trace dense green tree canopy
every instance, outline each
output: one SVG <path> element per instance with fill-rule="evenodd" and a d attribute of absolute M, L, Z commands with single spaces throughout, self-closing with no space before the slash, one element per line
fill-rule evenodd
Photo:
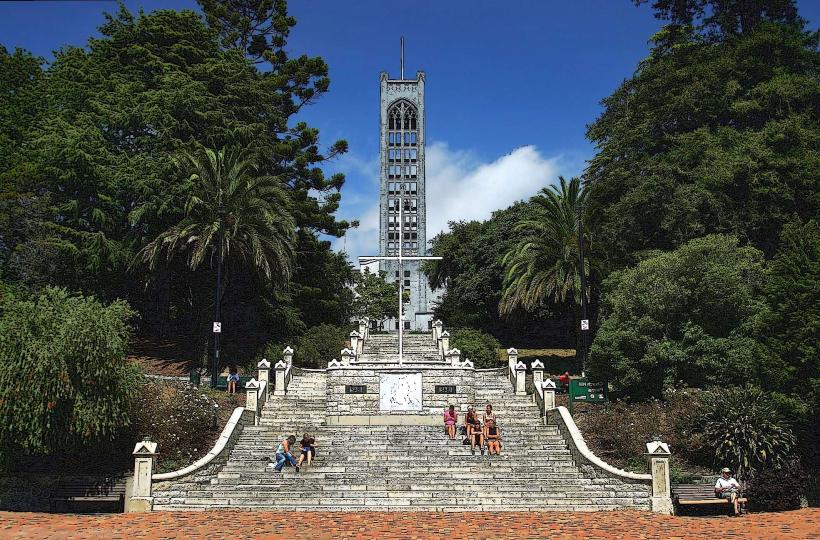
<path fill-rule="evenodd" d="M 736 239 L 723 235 L 712 235 L 690 241 L 674 251 L 654 254 L 631 268 L 613 273 L 603 284 L 600 328 L 592 346 L 587 369 L 593 378 L 611 381 L 615 389 L 631 398 L 662 397 L 664 389 L 677 386 L 704 387 L 711 385 L 737 386 L 747 382 L 760 382 L 777 376 L 781 366 L 767 351 L 759 339 L 764 330 L 764 319 L 767 309 L 763 292 L 765 285 L 765 271 L 762 254 L 752 246 L 741 247 Z"/>
<path fill-rule="evenodd" d="M 48 67 L 24 52 L 0 51 L 0 108 L 0 277 L 33 289 L 52 283 L 107 298 L 125 298 L 140 311 L 140 331 L 166 335 L 170 332 L 198 336 L 191 343 L 206 340 L 216 260 L 204 250 L 202 262 L 194 271 L 181 260 L 156 265 L 149 271 L 127 272 L 136 254 L 162 233 L 190 218 L 190 182 L 181 176 L 174 159 L 202 147 L 238 146 L 255 157 L 254 178 L 267 178 L 271 188 L 281 192 L 277 209 L 292 217 L 281 222 L 281 237 L 296 237 L 291 249 L 257 279 L 246 270 L 236 271 L 226 284 L 226 345 L 253 348 L 257 339 L 301 333 L 307 325 L 329 322 L 340 325 L 348 315 L 345 285 L 350 283 L 349 265 L 319 235 L 342 236 L 350 225 L 335 218 L 345 177 L 323 173 L 326 162 L 347 149 L 344 140 L 322 145 L 318 131 L 297 119 L 298 111 L 328 90 L 327 66 L 321 58 L 287 55 L 287 36 L 295 21 L 288 15 L 285 1 L 203 2 L 210 27 L 197 12 L 162 10 L 132 16 L 122 5 L 85 47 L 65 47 Z M 222 23 L 234 20 L 251 8 L 254 13 L 253 33 L 267 36 L 263 52 L 248 51 Z M 328 292 L 334 309 L 317 309 L 317 294 Z"/>
<path fill-rule="evenodd" d="M 436 309 L 436 316 L 452 327 L 481 329 L 506 342 L 513 339 L 518 347 L 526 341 L 549 339 L 557 346 L 572 342 L 571 331 L 565 321 L 553 317 L 562 317 L 561 307 L 541 304 L 529 313 L 521 309 L 512 310 L 503 320 L 498 307 L 503 293 L 504 271 L 503 259 L 525 233 L 517 224 L 537 218 L 538 212 L 533 202 L 519 202 L 506 209 L 496 211 L 488 221 L 451 222 L 449 231 L 436 236 L 432 242 L 434 255 L 443 256 L 443 260 L 425 264 L 432 288 L 447 287 Z"/>
<path fill-rule="evenodd" d="M 820 228 L 816 219 L 805 222 L 793 222 L 786 225 L 781 235 L 781 248 L 769 264 L 770 268 L 766 292 L 766 296 L 770 305 L 770 316 L 765 337 L 771 350 L 783 359 L 784 369 L 780 377 L 774 378 L 775 389 L 793 392 L 799 395 L 820 411 L 820 325 Z"/>
<path fill-rule="evenodd" d="M 589 199 L 601 245 L 606 246 L 611 261 L 616 264 L 634 262 L 641 249 L 670 249 L 691 239 L 711 233 L 729 233 L 749 241 L 770 257 L 775 251 L 780 228 L 795 215 L 810 219 L 818 213 L 820 162 L 820 93 L 818 33 L 805 33 L 796 25 L 779 25 L 764 21 L 748 32 L 712 42 L 691 31 L 672 36 L 667 28 L 656 37 L 656 45 L 649 57 L 641 63 L 636 74 L 603 101 L 605 111 L 588 129 L 588 136 L 599 148 L 588 169 Z"/>
<path fill-rule="evenodd" d="M 705 34 L 715 39 L 723 39 L 729 36 L 752 31 L 764 21 L 768 21 L 792 25 L 797 25 L 801 23 L 794 0 L 632 0 L 637 5 L 651 2 L 657 18 L 669 21 L 672 28 L 695 26 Z"/>
<path fill-rule="evenodd" d="M 130 332 L 128 324 L 134 313 L 125 302 L 118 301 L 106 306 L 91 298 L 69 295 L 65 290 L 49 288 L 34 300 L 22 300 L 12 297 L 5 299 L 0 316 L 0 448 L 6 456 L 15 451 L 37 454 L 69 449 L 84 444 L 111 440 L 121 429 L 129 425 L 128 406 L 141 380 L 133 365 L 126 363 L 124 356 Z"/>

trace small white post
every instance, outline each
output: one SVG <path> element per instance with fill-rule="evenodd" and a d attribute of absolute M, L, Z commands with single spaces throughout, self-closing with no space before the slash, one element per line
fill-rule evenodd
<path fill-rule="evenodd" d="M 350 348 L 354 355 L 359 355 L 359 343 L 360 337 L 359 333 L 354 330 L 349 334 L 350 340 Z"/>
<path fill-rule="evenodd" d="M 434 344 L 437 344 L 440 336 L 443 330 L 443 324 L 441 320 L 437 320 L 433 322 L 432 329 L 432 337 Z"/>
<path fill-rule="evenodd" d="M 286 392 L 285 380 L 285 376 L 288 366 L 288 364 L 283 360 L 281 360 L 274 365 L 275 381 L 275 387 L 273 393 L 276 396 L 284 396 Z"/>
<path fill-rule="evenodd" d="M 544 413 L 555 408 L 556 404 L 555 399 L 556 391 L 556 387 L 555 382 L 551 379 L 547 379 L 541 382 L 544 396 Z"/>
<path fill-rule="evenodd" d="M 245 386 L 246 392 L 246 404 L 245 408 L 253 413 L 255 425 L 258 425 L 259 419 L 259 383 L 254 377 L 251 380 L 247 382 Z"/>
<path fill-rule="evenodd" d="M 650 462 L 650 469 L 652 477 L 652 490 L 651 503 L 653 512 L 668 515 L 672 515 L 674 511 L 671 495 L 671 486 L 669 462 L 671 453 L 667 444 L 657 440 L 647 443 L 646 442 L 647 452 Z"/>
<path fill-rule="evenodd" d="M 455 367 L 461 367 L 460 356 L 460 349 L 455 348 L 448 351 L 445 357 L 450 364 Z"/>
<path fill-rule="evenodd" d="M 268 360 L 264 358 L 257 364 L 258 370 L 258 381 L 265 381 L 265 389 L 261 398 L 263 403 L 266 403 L 268 396 L 270 392 L 270 370 L 271 366 Z"/>
<path fill-rule="evenodd" d="M 292 365 L 294 350 L 289 346 L 287 346 L 283 351 L 283 360 L 288 366 Z"/>
<path fill-rule="evenodd" d="M 148 512 L 152 511 L 153 502 L 152 493 L 152 480 L 153 470 L 157 453 L 157 443 L 151 441 L 147 436 L 143 441 L 136 443 L 133 453 L 135 460 L 133 486 L 133 490 L 128 507 L 128 512 Z"/>
<path fill-rule="evenodd" d="M 532 362 L 531 367 L 533 375 L 533 388 L 540 388 L 543 381 L 544 370 L 544 366 L 543 362 L 538 359 L 536 359 Z"/>
<path fill-rule="evenodd" d="M 511 347 L 507 350 L 508 358 L 508 378 L 512 386 L 515 387 L 516 383 L 515 378 L 515 367 L 517 363 L 518 353 L 516 349 Z"/>
<path fill-rule="evenodd" d="M 450 334 L 446 330 L 441 333 L 439 339 L 439 348 L 441 356 L 446 356 L 448 351 L 451 349 L 449 348 L 450 342 Z"/>
<path fill-rule="evenodd" d="M 351 362 L 354 357 L 353 353 L 350 349 L 346 348 L 341 350 L 341 364 L 344 366 L 350 366 Z"/>
<path fill-rule="evenodd" d="M 526 377 L 526 365 L 520 360 L 515 367 L 515 394 L 519 396 L 526 396 L 526 387 L 525 383 Z"/>

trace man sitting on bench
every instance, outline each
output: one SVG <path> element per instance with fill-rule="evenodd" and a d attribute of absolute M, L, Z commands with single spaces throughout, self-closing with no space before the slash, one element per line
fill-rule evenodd
<path fill-rule="evenodd" d="M 715 485 L 715 493 L 718 498 L 729 500 L 734 509 L 734 516 L 740 515 L 740 503 L 738 499 L 739 498 L 740 486 L 737 480 L 731 476 L 731 469 L 724 467 L 721 471 L 721 477 L 718 478 Z"/>

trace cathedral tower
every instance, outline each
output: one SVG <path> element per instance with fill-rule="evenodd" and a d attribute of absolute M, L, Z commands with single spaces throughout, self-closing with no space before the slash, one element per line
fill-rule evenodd
<path fill-rule="evenodd" d="M 414 79 L 404 79 L 403 60 L 401 78 L 392 80 L 384 71 L 380 77 L 380 224 L 379 253 L 383 256 L 398 256 L 400 249 L 403 256 L 421 256 L 427 254 L 425 181 L 425 74 L 418 71 Z M 409 291 L 410 301 L 405 304 L 404 329 L 415 330 L 428 330 L 432 321 L 431 295 L 426 277 L 419 271 L 420 261 L 404 261 L 401 272 L 396 261 L 380 261 L 380 270 L 385 271 L 388 282 L 398 280 L 405 291 Z M 398 329 L 394 320 L 389 322 L 390 329 Z M 403 210 L 399 212 L 399 200 L 403 201 Z"/>

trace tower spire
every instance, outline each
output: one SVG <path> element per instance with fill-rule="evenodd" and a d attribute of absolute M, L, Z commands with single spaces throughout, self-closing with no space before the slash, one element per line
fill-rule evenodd
<path fill-rule="evenodd" d="M 404 80 L 404 36 L 401 36 L 400 43 L 400 76 L 401 80 Z"/>

